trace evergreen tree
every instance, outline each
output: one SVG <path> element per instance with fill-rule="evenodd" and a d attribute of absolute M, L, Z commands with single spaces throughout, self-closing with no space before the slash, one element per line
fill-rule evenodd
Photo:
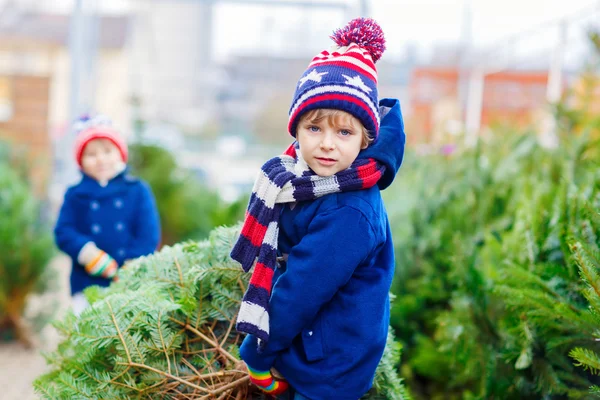
<path fill-rule="evenodd" d="M 217 226 L 234 224 L 243 217 L 248 199 L 243 197 L 230 204 L 225 203 L 216 192 L 202 183 L 190 172 L 178 166 L 175 155 L 160 147 L 152 145 L 135 144 L 130 147 L 130 159 L 129 164 L 134 175 L 138 176 L 147 181 L 155 195 L 161 222 L 163 244 L 169 245 L 191 239 L 197 240 L 206 238 L 211 230 Z"/>
<path fill-rule="evenodd" d="M 585 202 L 599 208 L 598 165 L 600 145 L 584 136 L 563 138 L 562 149 L 550 151 L 538 147 L 534 138 L 526 135 L 511 142 L 505 138 L 481 144 L 478 149 L 449 159 L 418 160 L 431 165 L 417 168 L 416 178 L 404 177 L 405 184 L 427 177 L 428 181 L 419 186 L 414 206 L 391 216 L 395 235 L 399 274 L 393 288 L 398 297 L 394 307 L 393 322 L 400 339 L 408 350 L 402 370 L 412 386 L 411 391 L 417 398 L 442 399 L 517 398 L 521 399 L 558 398 L 587 398 L 590 394 L 587 388 L 596 381 L 593 376 L 574 366 L 567 354 L 579 344 L 590 351 L 596 348 L 596 342 L 592 340 L 598 324 L 585 312 L 587 305 L 582 295 L 583 285 L 571 256 L 571 238 L 587 231 L 586 238 L 599 237 L 583 210 Z M 404 235 L 397 235 L 396 226 L 408 222 Z M 400 194 L 409 192 L 408 188 L 398 187 Z"/>
<path fill-rule="evenodd" d="M 34 340 L 32 328 L 39 328 L 52 314 L 52 310 L 44 309 L 34 317 L 40 321 L 39 326 L 31 326 L 37 321 L 26 321 L 23 316 L 29 294 L 45 291 L 52 279 L 46 267 L 55 251 L 49 228 L 42 215 L 40 201 L 34 197 L 33 193 L 26 180 L 26 174 L 21 164 L 15 165 L 8 155 L 7 147 L 1 147 L 0 152 L 0 338 L 16 338 L 26 345 L 31 345 Z"/>

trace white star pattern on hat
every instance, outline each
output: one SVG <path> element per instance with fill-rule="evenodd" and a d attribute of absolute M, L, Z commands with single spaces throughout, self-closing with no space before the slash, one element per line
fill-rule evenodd
<path fill-rule="evenodd" d="M 298 81 L 300 82 L 298 86 L 299 87 L 300 87 L 309 80 L 317 82 L 321 82 L 322 78 L 322 76 L 328 73 L 327 71 L 320 73 L 317 72 L 314 68 L 309 74 L 303 77 Z"/>
<path fill-rule="evenodd" d="M 346 78 L 346 82 L 345 83 L 359 88 L 368 93 L 369 93 L 373 90 L 365 84 L 362 80 L 359 75 L 354 76 L 356 77 L 351 77 L 344 74 L 341 75 L 345 78 Z"/>

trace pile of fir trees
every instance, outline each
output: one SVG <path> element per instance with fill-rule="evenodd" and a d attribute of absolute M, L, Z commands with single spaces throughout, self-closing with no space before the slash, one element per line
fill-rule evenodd
<path fill-rule="evenodd" d="M 27 172 L 20 160 L 10 156 L 7 144 L 0 143 L 0 341 L 16 339 L 28 346 L 33 344 L 35 333 L 52 314 L 52 310 L 46 309 L 37 310 L 36 314 L 26 320 L 24 314 L 29 296 L 33 293 L 44 292 L 52 280 L 47 269 L 49 261 L 54 253 L 54 247 L 49 227 L 41 212 L 41 202 L 35 198 L 27 178 Z"/>
<path fill-rule="evenodd" d="M 392 324 L 405 349 L 402 371 L 414 397 L 424 399 L 478 399 L 485 398 L 554 399 L 591 397 L 590 389 L 600 381 L 597 376 L 600 323 L 598 308 L 600 301 L 600 227 L 598 215 L 600 208 L 600 142 L 592 136 L 564 134 L 557 149 L 542 149 L 534 135 L 511 136 L 508 132 L 497 132 L 494 140 L 481 142 L 477 148 L 451 156 L 409 157 L 402 177 L 388 195 L 399 199 L 390 209 L 398 266 L 393 291 L 397 295 L 392 314 Z"/>
<path fill-rule="evenodd" d="M 249 277 L 228 255 L 239 232 L 239 228 L 216 228 L 206 241 L 186 243 L 164 248 L 158 253 L 132 261 L 123 270 L 118 281 L 106 289 L 91 287 L 84 292 L 93 305 L 77 317 L 70 313 L 63 321 L 56 324 L 64 339 L 55 352 L 46 355 L 52 371 L 36 379 L 34 386 L 42 398 L 55 399 L 90 398 L 99 399 L 259 399 L 265 397 L 250 385 L 238 353 L 242 338 L 234 328 L 236 314 Z M 377 372 L 375 387 L 366 398 L 395 399 L 404 400 L 409 398 L 396 372 L 400 356 L 400 347 L 390 332 L 388 346 Z"/>
<path fill-rule="evenodd" d="M 558 149 L 541 148 L 534 134 L 516 135 L 511 130 L 495 128 L 492 140 L 482 140 L 476 148 L 445 156 L 407 157 L 401 178 L 387 194 L 396 248 L 397 273 L 393 291 L 398 295 L 392 313 L 392 324 L 405 349 L 401 370 L 414 397 L 421 399 L 536 399 L 593 398 L 598 394 L 600 303 L 600 225 L 598 215 L 600 211 L 600 126 L 597 114 L 593 112 L 600 73 L 600 41 L 597 33 L 591 33 L 593 55 L 584 74 L 583 87 L 566 93 L 567 100 L 553 106 L 560 137 Z"/>
<path fill-rule="evenodd" d="M 592 34 L 596 64 L 590 63 L 585 81 L 589 91 L 566 93 L 570 100 L 555 105 L 556 124 L 560 141 L 557 149 L 542 148 L 534 134 L 515 134 L 514 130 L 495 128 L 492 138 L 483 138 L 475 149 L 460 150 L 454 154 L 422 157 L 407 156 L 401 176 L 387 194 L 396 250 L 397 272 L 393 290 L 397 296 L 392 313 L 392 325 L 405 350 L 400 369 L 414 397 L 420 399 L 584 399 L 597 397 L 599 384 L 600 288 L 600 127 L 597 116 L 591 111 L 594 98 L 584 96 L 597 85 L 600 68 L 600 48 L 597 34 Z"/>

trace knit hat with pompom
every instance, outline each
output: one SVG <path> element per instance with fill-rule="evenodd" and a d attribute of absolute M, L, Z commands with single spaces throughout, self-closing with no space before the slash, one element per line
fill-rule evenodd
<path fill-rule="evenodd" d="M 73 124 L 73 128 L 76 134 L 74 150 L 75 159 L 81 168 L 81 161 L 84 149 L 89 142 L 95 139 L 105 139 L 109 140 L 116 145 L 120 153 L 123 162 L 126 163 L 128 158 L 128 147 L 126 142 L 120 132 L 113 127 L 112 122 L 108 117 L 100 114 L 93 117 L 85 113 Z"/>
<path fill-rule="evenodd" d="M 336 30 L 331 37 L 337 45 L 332 49 L 323 51 L 314 57 L 297 84 L 289 114 L 288 131 L 295 138 L 298 123 L 303 114 L 311 110 L 324 108 L 341 110 L 349 113 L 360 121 L 374 139 L 378 136 L 380 118 L 378 109 L 377 72 L 375 65 L 385 51 L 385 40 L 381 27 L 371 18 L 358 18 L 349 22 L 344 28 Z"/>

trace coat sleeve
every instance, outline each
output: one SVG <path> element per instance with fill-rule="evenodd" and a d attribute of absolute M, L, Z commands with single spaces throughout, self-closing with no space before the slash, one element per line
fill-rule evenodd
<path fill-rule="evenodd" d="M 137 210 L 132 233 L 132 237 L 126 249 L 125 259 L 133 259 L 153 253 L 156 250 L 160 240 L 160 220 L 154 196 L 150 188 L 147 183 L 141 181 L 141 185 L 140 194 L 138 198 Z"/>
<path fill-rule="evenodd" d="M 77 260 L 79 253 L 85 244 L 89 242 L 93 242 L 92 238 L 79 232 L 76 228 L 76 216 L 73 199 L 70 191 L 67 191 L 64 198 L 54 230 L 54 236 L 57 247 L 68 255 L 74 260 Z"/>
<path fill-rule="evenodd" d="M 370 254 L 376 240 L 371 225 L 362 212 L 350 206 L 343 206 L 333 211 L 326 212 L 315 217 L 309 226 L 307 233 L 288 255 L 287 270 L 280 277 L 274 286 L 269 305 L 270 331 L 269 341 L 264 350 L 257 353 L 256 338 L 249 334 L 240 350 L 241 357 L 249 366 L 261 370 L 269 370 L 274 363 L 277 353 L 290 347 L 295 337 L 311 324 L 323 306 L 331 300 L 339 289 L 349 281 L 355 270 Z"/>

